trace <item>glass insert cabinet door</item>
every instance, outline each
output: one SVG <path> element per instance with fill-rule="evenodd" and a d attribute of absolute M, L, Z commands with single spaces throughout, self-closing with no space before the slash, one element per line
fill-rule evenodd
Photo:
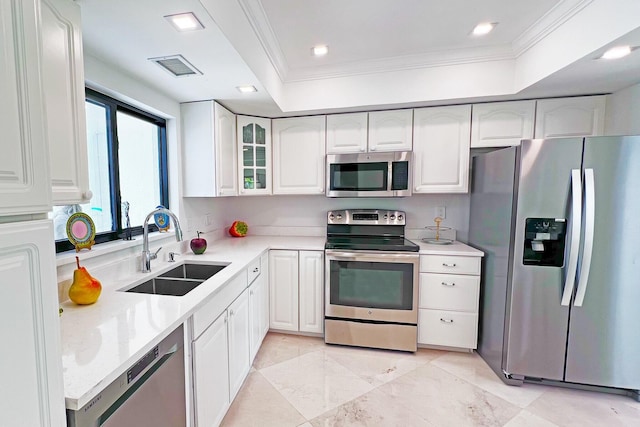
<path fill-rule="evenodd" d="M 246 116 L 238 116 L 237 121 L 238 148 L 239 150 L 239 169 L 240 195 L 263 194 L 271 194 L 271 120 L 262 118 Z"/>

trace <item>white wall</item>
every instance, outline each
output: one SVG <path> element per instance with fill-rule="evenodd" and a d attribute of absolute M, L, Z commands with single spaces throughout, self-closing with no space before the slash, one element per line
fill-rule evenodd
<path fill-rule="evenodd" d="M 609 95 L 607 102 L 605 125 L 605 135 L 640 135 L 640 84 L 634 85 Z"/>
<path fill-rule="evenodd" d="M 405 198 L 327 198 L 323 196 L 262 196 L 207 199 L 195 199 L 189 202 L 185 198 L 185 203 L 198 204 L 197 208 L 202 212 L 210 212 L 215 228 L 228 227 L 233 220 L 243 220 L 249 224 L 249 234 L 257 234 L 324 235 L 326 228 L 326 211 L 335 209 L 358 208 L 376 208 L 404 210 L 407 215 L 407 235 L 422 237 L 422 232 L 425 226 L 433 224 L 435 206 L 446 206 L 446 218 L 442 225 L 456 228 L 458 240 L 466 241 L 468 233 L 469 211 L 469 197 L 465 194 L 460 195 L 415 195 Z"/>

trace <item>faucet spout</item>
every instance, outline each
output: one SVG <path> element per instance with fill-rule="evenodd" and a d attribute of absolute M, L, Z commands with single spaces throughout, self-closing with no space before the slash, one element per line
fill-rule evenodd
<path fill-rule="evenodd" d="M 168 215 L 172 220 L 174 225 L 176 241 L 182 241 L 182 232 L 178 218 L 173 212 L 165 208 L 156 208 L 147 215 L 143 224 L 143 238 L 142 263 L 141 271 L 144 273 L 151 271 L 151 260 L 156 259 L 157 257 L 157 252 L 153 254 L 149 251 L 148 230 L 148 222 L 152 216 L 159 213 Z"/>

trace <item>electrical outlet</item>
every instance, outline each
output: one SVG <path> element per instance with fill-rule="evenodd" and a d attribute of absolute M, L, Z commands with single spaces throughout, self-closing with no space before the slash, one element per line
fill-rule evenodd
<path fill-rule="evenodd" d="M 212 224 L 213 220 L 213 215 L 211 213 L 207 213 L 205 217 L 205 226 L 210 226 Z"/>
<path fill-rule="evenodd" d="M 187 224 L 186 223 L 186 228 L 188 232 L 192 232 L 194 227 L 194 223 L 193 218 L 188 217 L 186 220 Z"/>
<path fill-rule="evenodd" d="M 446 217 L 446 207 L 442 206 L 440 207 L 436 207 L 435 210 L 435 217 L 439 217 L 443 219 L 447 218 Z"/>

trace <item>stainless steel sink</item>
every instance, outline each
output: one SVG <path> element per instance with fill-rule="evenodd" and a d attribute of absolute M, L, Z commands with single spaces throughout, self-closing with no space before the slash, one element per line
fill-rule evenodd
<path fill-rule="evenodd" d="M 186 263 L 176 267 L 158 276 L 161 278 L 179 278 L 188 279 L 205 280 L 213 276 L 226 267 L 226 265 L 195 264 L 194 264 Z"/>
<path fill-rule="evenodd" d="M 140 293 L 161 295 L 182 296 L 186 294 L 204 282 L 204 280 L 182 279 L 177 279 L 157 277 L 149 280 L 141 284 L 126 290 L 126 292 Z"/>
<path fill-rule="evenodd" d="M 206 280 L 213 276 L 226 267 L 226 265 L 196 264 L 185 263 L 143 283 L 128 289 L 121 289 L 126 292 L 162 295 L 182 296 L 194 289 Z"/>

